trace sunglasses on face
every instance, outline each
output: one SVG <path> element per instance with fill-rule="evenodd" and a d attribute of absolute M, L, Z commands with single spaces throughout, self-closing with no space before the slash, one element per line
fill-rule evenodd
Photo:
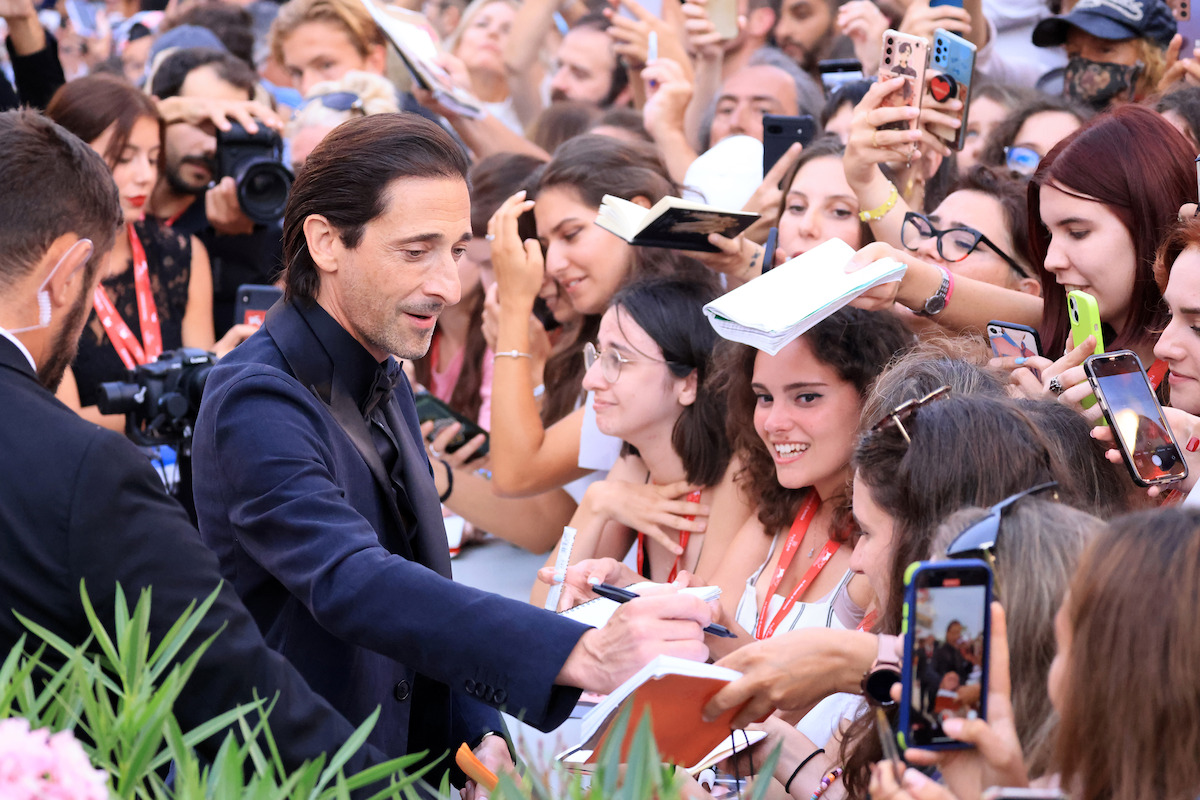
<path fill-rule="evenodd" d="M 925 215 L 911 211 L 906 213 L 902 224 L 901 239 L 903 246 L 910 251 L 915 251 L 927 240 L 936 238 L 937 253 L 948 263 L 956 263 L 963 260 L 978 248 L 980 244 L 986 245 L 1022 277 L 1030 277 L 1028 271 L 978 230 L 964 226 L 941 230 L 937 229 Z"/>

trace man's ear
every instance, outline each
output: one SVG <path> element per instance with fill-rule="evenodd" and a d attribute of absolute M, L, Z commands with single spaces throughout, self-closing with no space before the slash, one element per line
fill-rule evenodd
<path fill-rule="evenodd" d="M 49 274 L 46 289 L 49 293 L 52 307 L 63 308 L 73 306 L 80 296 L 80 284 L 89 275 L 85 267 L 95 251 L 91 239 L 79 238 L 73 234 L 65 234 L 52 245 L 45 258 L 43 266 L 47 270 L 54 270 L 53 274 Z M 96 269 L 94 276 L 99 277 L 101 271 Z M 89 291 L 95 287 L 88 287 Z"/>
<path fill-rule="evenodd" d="M 631 202 L 648 209 L 652 207 L 653 203 L 646 197 L 641 194 L 631 198 Z"/>
<path fill-rule="evenodd" d="M 314 214 L 308 216 L 303 223 L 303 229 L 310 254 L 314 263 L 321 271 L 331 273 L 336 272 L 338 267 L 338 254 L 341 250 L 342 246 L 339 234 L 329 221 L 322 215 Z"/>

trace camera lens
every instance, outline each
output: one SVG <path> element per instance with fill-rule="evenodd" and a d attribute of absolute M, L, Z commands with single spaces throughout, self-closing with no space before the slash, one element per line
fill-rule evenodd
<path fill-rule="evenodd" d="M 237 186 L 238 200 L 243 210 L 250 219 L 261 224 L 268 224 L 282 218 L 293 179 L 291 171 L 277 161 L 266 159 L 252 161 L 246 165 L 239 178 Z"/>

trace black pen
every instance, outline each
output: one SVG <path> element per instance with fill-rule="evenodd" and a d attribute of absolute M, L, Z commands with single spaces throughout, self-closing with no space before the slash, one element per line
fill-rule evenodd
<path fill-rule="evenodd" d="M 764 247 L 762 273 L 764 274 L 774 267 L 774 261 L 778 238 L 778 227 L 770 227 Z"/>
<path fill-rule="evenodd" d="M 639 595 L 626 589 L 601 583 L 590 587 L 591 591 L 600 596 L 622 604 L 639 597 Z M 737 638 L 736 635 L 723 626 L 714 623 L 704 628 L 703 632 L 725 638 Z"/>

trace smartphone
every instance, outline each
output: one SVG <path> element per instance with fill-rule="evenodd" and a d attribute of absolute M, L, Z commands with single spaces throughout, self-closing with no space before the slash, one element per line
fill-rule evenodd
<path fill-rule="evenodd" d="M 426 391 L 418 391 L 415 397 L 415 404 L 420 424 L 433 420 L 435 428 L 429 437 L 432 441 L 444 428 L 456 422 L 461 424 L 461 428 L 445 449 L 449 454 L 455 452 L 477 436 L 482 434 L 486 437 L 483 444 L 467 461 L 473 461 L 487 454 L 489 447 L 486 431 L 474 421 L 455 411 L 443 401 Z"/>
<path fill-rule="evenodd" d="M 930 0 L 929 7 L 946 6 L 950 6 L 959 8 L 963 8 L 964 4 L 963 0 Z"/>
<path fill-rule="evenodd" d="M 981 800 L 1068 800 L 1067 796 L 1058 789 L 1013 787 L 999 787 L 993 786 L 986 790 L 981 797 Z"/>
<path fill-rule="evenodd" d="M 1115 433 L 1115 438 L 1127 467 L 1135 482 L 1145 487 L 1176 482 L 1188 476 L 1188 469 L 1180 447 L 1165 418 L 1139 358 L 1132 351 L 1122 350 L 1109 353 L 1089 356 L 1084 363 L 1084 370 L 1109 424 Z"/>
<path fill-rule="evenodd" d="M 102 12 L 103 6 L 96 6 L 82 0 L 66 0 L 65 4 L 67 13 L 72 29 L 81 36 L 86 38 L 95 36 L 97 32 L 97 14 Z"/>
<path fill-rule="evenodd" d="M 734 39 L 739 35 L 738 20 L 738 0 L 708 0 L 706 6 L 709 18 L 717 32 L 724 41 Z"/>
<path fill-rule="evenodd" d="M 1178 33 L 1183 36 L 1184 40 L 1181 49 L 1181 55 L 1195 52 L 1200 43 L 1200 17 L 1196 17 L 1192 14 L 1190 4 L 1192 0 L 1167 0 L 1167 4 L 1176 20 Z"/>
<path fill-rule="evenodd" d="M 778 227 L 772 226 L 769 230 L 764 245 L 764 249 L 762 271 L 763 274 L 775 267 L 774 263 L 776 251 L 778 247 Z"/>
<path fill-rule="evenodd" d="M 993 353 L 997 357 L 1018 357 L 1041 356 L 1040 340 L 1037 331 L 1032 327 L 1014 323 L 992 320 L 987 324 L 987 334 Z"/>
<path fill-rule="evenodd" d="M 236 291 L 234 320 L 235 324 L 243 323 L 261 326 L 265 320 L 266 313 L 283 295 L 283 291 L 274 285 L 241 284 Z"/>
<path fill-rule="evenodd" d="M 957 130 L 940 126 L 935 133 L 957 151 L 964 147 L 967 131 L 967 114 L 970 102 L 970 88 L 972 84 L 976 53 L 975 45 L 954 33 L 938 28 L 935 33 L 927 90 L 932 98 L 939 102 L 955 99 L 962 101 L 962 109 L 952 114 L 962 123 Z"/>
<path fill-rule="evenodd" d="M 817 120 L 811 115 L 790 116 L 769 114 L 763 114 L 763 171 L 764 175 L 774 166 L 792 144 L 798 142 L 803 146 L 808 146 L 816 137 L 818 129 Z"/>
<path fill-rule="evenodd" d="M 829 94 L 842 84 L 855 81 L 860 81 L 864 79 L 862 64 L 858 59 L 848 58 L 844 59 L 829 59 L 818 61 L 817 66 L 825 92 Z"/>
<path fill-rule="evenodd" d="M 986 704 L 988 689 L 989 607 L 992 597 L 992 577 L 990 568 L 983 561 L 969 559 L 940 562 L 915 562 L 906 569 L 902 627 L 904 646 L 899 732 L 902 746 L 935 749 L 956 749 L 970 746 L 946 735 L 942 726 L 946 719 L 956 717 L 986 719 Z"/>
<path fill-rule="evenodd" d="M 927 43 L 924 38 L 888 29 L 883 35 L 883 44 L 879 72 L 879 80 L 884 81 L 897 77 L 903 77 L 905 81 L 902 87 L 885 98 L 880 107 L 909 106 L 920 109 L 927 61 Z M 879 126 L 879 130 L 915 130 L 918 123 L 917 119 L 884 124 Z"/>
<path fill-rule="evenodd" d="M 1089 336 L 1094 336 L 1096 341 L 1095 354 L 1104 353 L 1104 345 L 1098 304 L 1094 297 L 1088 293 L 1078 290 L 1068 291 L 1068 314 L 1073 344 L 1077 345 L 1082 342 Z M 1083 408 L 1090 408 L 1096 404 L 1095 396 L 1090 396 L 1081 402 Z"/>

